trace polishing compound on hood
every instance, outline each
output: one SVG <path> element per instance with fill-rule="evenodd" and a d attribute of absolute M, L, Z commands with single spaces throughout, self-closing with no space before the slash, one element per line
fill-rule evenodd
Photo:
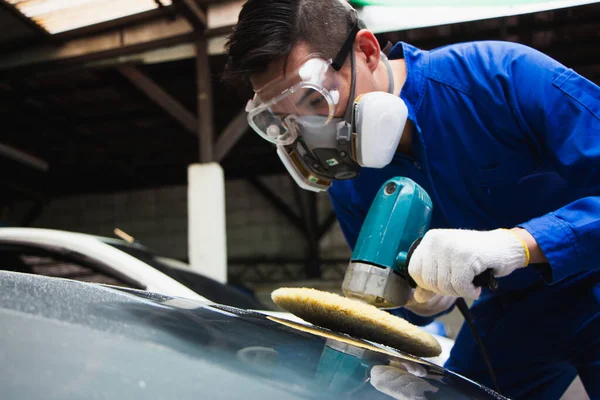
<path fill-rule="evenodd" d="M 281 288 L 272 292 L 271 297 L 276 304 L 295 315 L 309 322 L 322 327 L 379 343 L 401 350 L 420 357 L 431 357 L 438 356 L 441 352 L 441 346 L 433 336 L 416 326 L 403 319 L 392 315 L 371 305 L 330 293 L 308 288 Z"/>

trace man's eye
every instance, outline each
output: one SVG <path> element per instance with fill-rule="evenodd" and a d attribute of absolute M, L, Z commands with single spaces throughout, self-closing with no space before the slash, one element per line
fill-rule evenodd
<path fill-rule="evenodd" d="M 323 102 L 323 98 L 322 96 L 318 96 L 316 97 L 310 101 L 310 105 L 313 107 L 315 107 L 319 105 Z"/>

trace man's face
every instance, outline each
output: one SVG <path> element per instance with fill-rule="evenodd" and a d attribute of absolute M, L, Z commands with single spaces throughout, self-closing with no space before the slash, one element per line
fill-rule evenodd
<path fill-rule="evenodd" d="M 293 49 L 288 57 L 277 60 L 271 63 L 265 72 L 255 75 L 251 79 L 251 84 L 260 97 L 266 100 L 277 95 L 299 81 L 293 81 L 297 71 L 309 57 L 313 53 L 307 43 L 299 43 Z M 287 115 L 320 115 L 327 116 L 329 111 L 327 104 L 318 93 L 304 90 L 295 93 L 287 100 L 279 104 L 272 111 L 283 117 Z M 337 104 L 335 111 L 335 117 L 343 117 L 346 110 L 351 87 L 351 72 L 350 59 L 348 58 L 340 71 L 334 74 L 336 79 L 329 90 L 336 90 Z M 370 72 L 361 62 L 360 52 L 356 55 L 356 77 L 355 98 L 362 93 L 374 90 L 369 79 Z"/>

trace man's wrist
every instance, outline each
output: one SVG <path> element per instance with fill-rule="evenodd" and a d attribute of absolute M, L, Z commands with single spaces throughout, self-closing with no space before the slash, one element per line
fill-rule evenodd
<path fill-rule="evenodd" d="M 529 259 L 527 264 L 536 264 L 548 262 L 548 261 L 542 250 L 533 236 L 526 230 L 522 228 L 516 227 L 509 230 L 518 237 L 526 248 L 529 254 Z"/>

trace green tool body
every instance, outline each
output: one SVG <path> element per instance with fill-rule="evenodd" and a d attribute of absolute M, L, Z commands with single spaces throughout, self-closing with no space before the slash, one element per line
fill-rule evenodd
<path fill-rule="evenodd" d="M 407 254 L 412 244 L 418 239 L 422 237 L 429 228 L 432 210 L 432 203 L 428 194 L 416 183 L 406 178 L 393 178 L 386 182 L 379 191 L 366 217 L 352 255 L 352 261 L 360 262 L 393 269 L 403 276 L 407 276 L 407 266 L 406 262 Z"/>
<path fill-rule="evenodd" d="M 377 194 L 363 223 L 342 287 L 344 294 L 348 297 L 359 299 L 382 308 L 391 308 L 403 306 L 407 302 L 414 284 L 408 273 L 407 257 L 412 244 L 422 237 L 429 228 L 432 210 L 432 202 L 426 191 L 409 178 L 397 177 L 386 181 Z"/>

